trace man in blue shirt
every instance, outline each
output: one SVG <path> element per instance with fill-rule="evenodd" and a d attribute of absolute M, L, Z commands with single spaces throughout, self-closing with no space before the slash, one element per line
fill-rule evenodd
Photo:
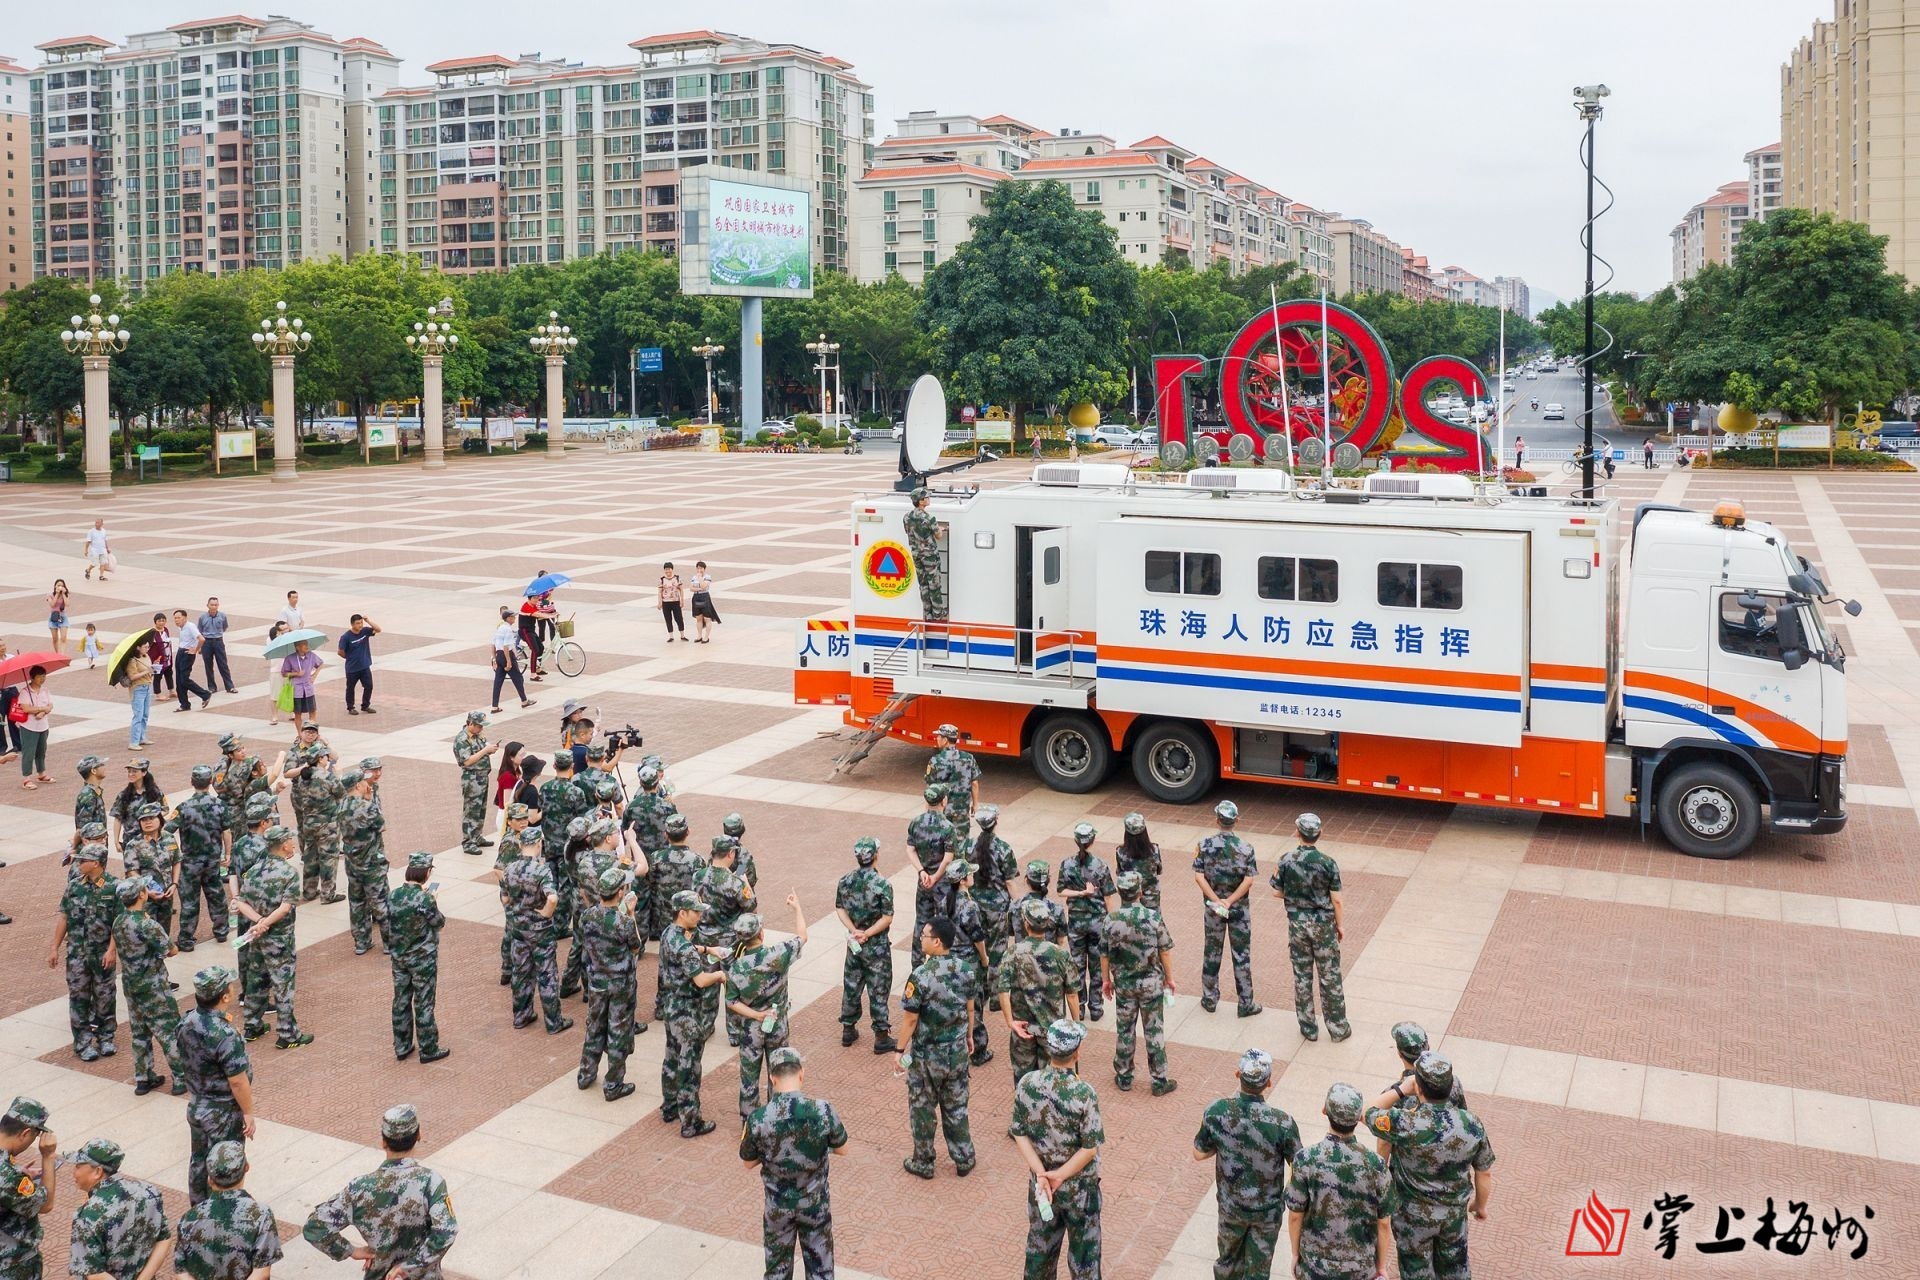
<path fill-rule="evenodd" d="M 338 637 L 337 651 L 343 662 L 347 710 L 350 715 L 377 714 L 369 704 L 373 685 L 371 670 L 372 666 L 371 641 L 382 630 L 362 614 L 357 613 L 351 616 L 349 629 Z M 357 685 L 361 692 L 359 708 L 354 706 L 354 692 Z"/>
<path fill-rule="evenodd" d="M 237 692 L 230 672 L 224 638 L 229 625 L 229 618 L 220 608 L 218 598 L 208 598 L 206 610 L 196 621 L 202 641 L 201 652 L 205 680 L 209 691 L 215 686 L 216 663 L 221 685 L 229 695 Z"/>

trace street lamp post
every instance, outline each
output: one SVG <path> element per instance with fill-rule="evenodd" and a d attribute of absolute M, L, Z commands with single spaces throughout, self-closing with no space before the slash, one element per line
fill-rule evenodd
<path fill-rule="evenodd" d="M 276 305 L 276 316 L 261 321 L 259 330 L 251 335 L 255 349 L 270 356 L 272 367 L 272 396 L 274 411 L 274 459 L 271 477 L 274 482 L 291 482 L 297 479 L 296 456 L 296 409 L 294 375 L 296 354 L 309 348 L 311 336 L 299 318 L 287 319 L 287 304 L 280 300 Z"/>
<path fill-rule="evenodd" d="M 805 349 L 816 356 L 816 369 L 819 373 L 821 410 L 823 425 L 827 409 L 826 379 L 829 368 L 833 370 L 835 386 L 833 402 L 835 413 L 841 412 L 838 353 L 842 345 L 837 342 L 828 342 L 825 332 L 820 332 L 817 341 L 805 344 Z M 836 428 L 836 439 L 839 434 Z"/>
<path fill-rule="evenodd" d="M 564 405 L 563 380 L 567 354 L 577 347 L 578 339 L 571 334 L 570 327 L 559 324 L 557 311 L 550 311 L 547 324 L 536 326 L 535 336 L 529 339 L 531 347 L 545 356 L 548 433 L 547 451 L 550 458 L 563 455 Z"/>
<path fill-rule="evenodd" d="M 1587 215 L 1582 234 L 1585 251 L 1584 340 L 1583 382 L 1584 400 L 1582 497 L 1594 497 L 1594 343 L 1595 331 L 1594 308 L 1594 260 L 1595 180 L 1594 163 L 1595 127 L 1603 112 L 1601 100 L 1611 92 L 1604 84 L 1575 87 L 1576 111 L 1586 127 L 1582 157 L 1587 179 Z"/>
<path fill-rule="evenodd" d="M 100 315 L 98 310 L 102 300 L 98 293 L 89 296 L 89 316 L 72 315 L 69 328 L 63 330 L 60 338 L 68 351 L 82 356 L 84 376 L 83 410 L 85 497 L 104 498 L 112 496 L 109 438 L 109 367 L 111 355 L 124 351 L 130 335 L 121 327 L 119 314 Z"/>
<path fill-rule="evenodd" d="M 706 386 L 707 425 L 713 425 L 714 406 L 713 385 L 713 368 L 715 358 L 723 354 L 727 348 L 722 344 L 716 344 L 709 338 L 691 349 L 694 354 L 703 357 L 705 362 Z M 742 439 L 748 437 L 747 425 L 742 423 Z"/>
<path fill-rule="evenodd" d="M 437 306 L 428 308 L 426 321 L 413 323 L 414 333 L 407 335 L 406 342 L 421 358 L 423 371 L 422 410 L 424 469 L 443 469 L 445 465 L 445 435 L 443 413 L 442 375 L 445 355 L 456 347 L 459 340 L 451 331 L 450 322 L 453 306 L 451 298 L 443 298 Z"/>

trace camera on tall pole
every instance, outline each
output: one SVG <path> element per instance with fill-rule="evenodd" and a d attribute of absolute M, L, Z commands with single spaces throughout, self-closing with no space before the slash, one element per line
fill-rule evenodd
<path fill-rule="evenodd" d="M 1583 397 L 1582 497 L 1593 498 L 1595 486 L 1594 427 L 1595 320 L 1594 235 L 1596 180 L 1594 166 L 1595 127 L 1603 112 L 1601 100 L 1611 93 L 1604 83 L 1575 87 L 1576 111 L 1586 125 L 1582 159 L 1587 178 L 1586 201 L 1587 210 L 1582 232 L 1585 258 Z"/>

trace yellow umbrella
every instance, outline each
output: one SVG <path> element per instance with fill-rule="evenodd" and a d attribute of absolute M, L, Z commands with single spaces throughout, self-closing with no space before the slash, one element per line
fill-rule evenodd
<path fill-rule="evenodd" d="M 124 680 L 125 669 L 136 650 L 143 649 L 155 633 L 150 626 L 129 635 L 116 645 L 109 658 L 108 677 L 110 685 L 121 685 Z"/>

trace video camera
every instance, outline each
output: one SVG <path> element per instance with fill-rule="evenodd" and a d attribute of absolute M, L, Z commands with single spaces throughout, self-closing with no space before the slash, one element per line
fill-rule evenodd
<path fill-rule="evenodd" d="M 629 723 L 622 728 L 609 730 L 606 735 L 606 744 L 610 752 L 618 752 L 630 749 L 639 750 L 643 745 L 642 733 Z"/>

